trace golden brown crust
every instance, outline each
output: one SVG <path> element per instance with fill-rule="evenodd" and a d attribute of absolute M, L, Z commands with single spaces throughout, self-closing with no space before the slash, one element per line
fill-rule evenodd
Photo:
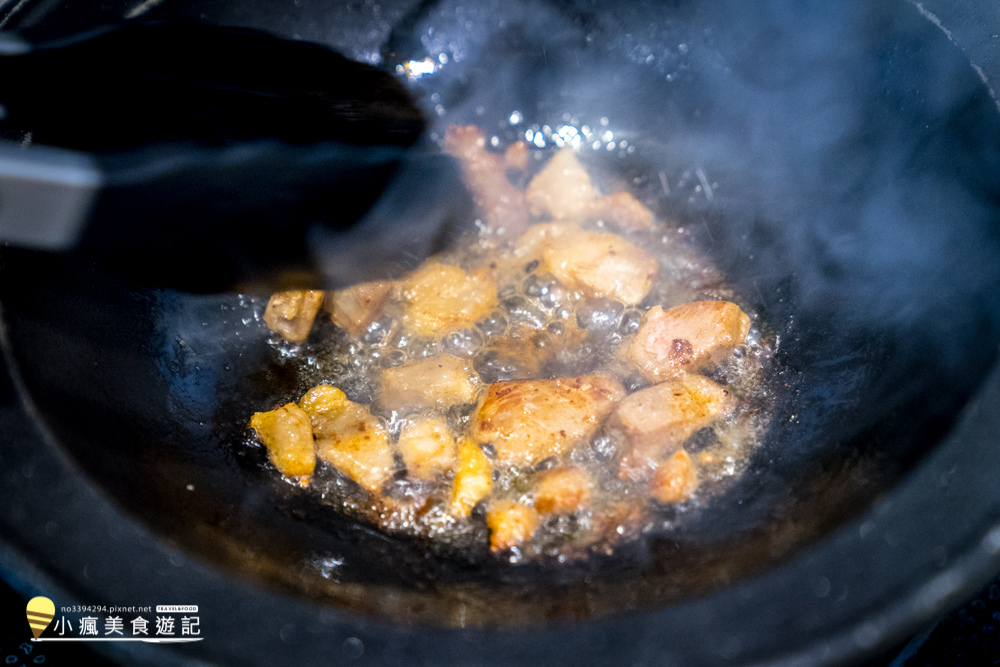
<path fill-rule="evenodd" d="M 535 509 L 526 505 L 509 501 L 500 501 L 491 506 L 487 513 L 486 519 L 490 534 L 491 552 L 502 552 L 518 546 L 531 539 L 539 527 L 539 517 Z"/>
<path fill-rule="evenodd" d="M 647 312 L 632 344 L 631 357 L 638 368 L 649 380 L 660 381 L 684 372 L 693 372 L 707 368 L 727 358 L 736 347 L 744 343 L 750 328 L 750 318 L 734 303 L 723 301 L 699 301 L 676 306 L 665 311 L 658 305 Z"/>
<path fill-rule="evenodd" d="M 630 448 L 620 464 L 620 475 L 624 478 L 639 480 L 648 478 L 660 460 L 676 450 L 694 433 L 728 414 L 732 408 L 732 401 L 727 389 L 702 376 L 686 374 L 668 381 L 633 393 L 622 400 L 609 422 L 609 429 L 622 433 Z"/>
<path fill-rule="evenodd" d="M 458 453 L 458 463 L 452 489 L 449 507 L 449 513 L 459 518 L 464 518 L 468 516 L 475 505 L 492 491 L 493 483 L 493 469 L 489 460 L 477 445 L 466 440 L 460 445 Z"/>
<path fill-rule="evenodd" d="M 324 294 L 321 290 L 304 290 L 279 292 L 272 295 L 269 300 L 264 315 L 264 320 L 269 329 L 291 342 L 302 342 L 307 338 L 319 309 L 323 302 Z"/>
<path fill-rule="evenodd" d="M 579 230 L 575 233 L 563 236 L 559 242 L 547 244 L 542 251 L 542 262 L 547 269 L 569 287 L 582 290 L 589 295 L 616 299 L 627 305 L 639 304 L 649 291 L 658 272 L 658 263 L 643 250 L 615 234 Z"/>
<path fill-rule="evenodd" d="M 521 171 L 525 170 L 528 165 L 528 151 L 527 144 L 523 141 L 518 141 L 508 147 L 504 154 L 504 164 L 509 169 Z"/>
<path fill-rule="evenodd" d="M 652 496 L 659 502 L 664 504 L 681 502 L 689 498 L 697 488 L 698 484 L 697 471 L 689 455 L 683 450 L 679 450 L 668 459 L 660 464 L 651 481 L 650 490 Z"/>
<path fill-rule="evenodd" d="M 344 409 L 334 414 L 313 419 L 317 440 L 316 444 L 319 457 L 329 463 L 369 492 L 380 495 L 383 484 L 390 478 L 395 465 L 394 452 L 385 428 L 379 420 L 370 414 L 366 407 L 349 402 Z"/>
<path fill-rule="evenodd" d="M 455 466 L 458 456 L 458 445 L 448 426 L 446 418 L 440 417 L 420 417 L 406 422 L 402 427 L 398 442 L 398 448 L 409 475 L 417 479 L 432 480 L 444 473 L 451 471 Z"/>
<path fill-rule="evenodd" d="M 410 275 L 404 285 L 404 297 L 406 301 L 403 318 L 403 322 L 407 329 L 420 335 L 440 337 L 463 328 L 473 327 L 477 321 L 489 315 L 497 304 L 496 286 L 486 269 L 469 273 L 457 267 L 430 260 Z"/>
<path fill-rule="evenodd" d="M 659 270 L 656 260 L 642 249 L 616 234 L 584 230 L 570 223 L 557 222 L 532 226 L 518 241 L 513 254 L 522 262 L 540 261 L 539 270 L 550 272 L 569 288 L 579 290 L 591 296 L 612 298 L 629 305 L 637 304 L 647 295 Z"/>
<path fill-rule="evenodd" d="M 731 384 L 722 387 L 703 375 L 746 341 L 751 319 L 733 302 L 702 301 L 664 309 L 696 294 L 728 294 L 717 272 L 669 230 L 658 231 L 654 212 L 628 192 L 602 196 L 572 148 L 544 153 L 521 141 L 494 151 L 476 127 L 451 127 L 443 146 L 461 162 L 462 177 L 478 207 L 482 234 L 427 260 L 398 281 L 365 283 L 326 294 L 323 306 L 331 316 L 329 349 L 303 348 L 303 377 L 321 378 L 356 390 L 366 404 L 353 403 L 334 385 L 313 386 L 297 403 L 253 416 L 252 423 L 282 474 L 312 473 L 318 456 L 372 495 L 338 484 L 322 488 L 336 506 L 389 532 L 458 546 L 468 539 L 487 540 L 481 522 L 485 517 L 490 550 L 505 561 L 558 556 L 560 561 L 613 552 L 624 540 L 638 539 L 671 511 L 656 505 L 685 502 L 698 492 L 699 477 L 714 480 L 697 497 L 700 503 L 719 493 L 765 430 L 767 346 L 712 372 Z M 267 325 L 290 340 L 307 340 L 315 313 L 316 291 L 274 294 L 266 312 Z M 628 395 L 621 383 L 647 387 Z M 611 173 L 601 183 L 619 183 Z"/>
<path fill-rule="evenodd" d="M 330 312 L 333 323 L 354 336 L 361 336 L 381 314 L 383 305 L 394 286 L 393 282 L 378 281 L 357 284 L 345 289 L 325 293 L 324 308 Z"/>
<path fill-rule="evenodd" d="M 580 220 L 586 217 L 598 195 L 587 172 L 579 162 L 573 149 L 568 147 L 557 152 L 541 171 L 532 179 L 525 193 L 526 199 L 533 215 L 540 217 L 548 216 L 556 220 Z"/>
<path fill-rule="evenodd" d="M 519 466 L 532 466 L 546 458 L 564 453 L 594 432 L 605 415 L 612 410 L 625 394 L 620 383 L 606 376 L 595 374 L 554 380 L 513 381 L 493 383 L 473 416 L 472 437 L 480 442 L 489 443 L 495 448 L 498 461 Z"/>
<path fill-rule="evenodd" d="M 534 486 L 535 508 L 540 514 L 567 514 L 581 511 L 589 504 L 591 496 L 592 480 L 589 474 L 582 468 L 574 466 L 560 468 L 556 468 L 541 472 L 537 475 Z"/>
<path fill-rule="evenodd" d="M 479 392 L 480 380 L 470 360 L 447 354 L 436 357 L 410 362 L 402 366 L 383 370 L 380 403 L 385 407 L 399 411 L 411 411 L 430 408 L 445 408 L 458 404 L 468 404 L 476 402 Z"/>
<path fill-rule="evenodd" d="M 269 458 L 281 474 L 291 477 L 307 477 L 313 475 L 316 459 L 314 439 L 309 415 L 292 402 L 272 411 L 255 413 L 251 418 L 250 425 L 267 448 Z"/>
<path fill-rule="evenodd" d="M 349 402 L 343 391 L 328 384 L 322 384 L 310 389 L 299 401 L 299 407 L 312 418 L 320 418 L 326 415 L 332 416 L 344 410 Z"/>

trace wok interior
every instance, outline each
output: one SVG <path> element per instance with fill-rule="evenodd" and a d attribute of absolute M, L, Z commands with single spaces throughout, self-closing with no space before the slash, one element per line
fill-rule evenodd
<path fill-rule="evenodd" d="M 457 558 L 356 524 L 265 470 L 263 450 L 245 446 L 250 412 L 298 397 L 305 388 L 269 349 L 251 298 L 232 295 L 205 297 L 133 289 L 89 264 L 36 253 L 6 250 L 0 290 L 13 358 L 44 421 L 93 481 L 172 542 L 253 580 L 365 614 L 446 625 L 505 625 L 588 617 L 656 607 L 701 594 L 780 564 L 886 494 L 946 431 L 994 362 L 998 339 L 997 305 L 1000 136 L 997 109 L 961 53 L 910 6 L 829 8 L 824 15 L 785 3 L 672 3 L 654 17 L 629 7 L 608 14 L 578 14 L 539 2 L 460 8 L 441 1 L 415 10 L 402 21 L 381 55 L 386 66 L 433 51 L 436 39 L 420 40 L 430 26 L 467 56 L 414 85 L 429 108 L 437 99 L 446 110 L 437 131 L 454 122 L 496 127 L 516 108 L 531 123 L 557 123 L 564 112 L 610 118 L 610 127 L 636 147 L 634 155 L 586 151 L 583 157 L 657 202 L 657 214 L 685 226 L 777 337 L 782 370 L 773 427 L 746 474 L 725 496 L 686 517 L 680 526 L 581 565 L 510 565 L 477 553 Z M 695 174 L 699 169 L 713 187 L 710 197 Z"/>

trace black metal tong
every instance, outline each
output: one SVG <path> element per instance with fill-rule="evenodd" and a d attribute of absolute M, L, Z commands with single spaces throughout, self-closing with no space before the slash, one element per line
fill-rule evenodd
<path fill-rule="evenodd" d="M 253 286 L 332 286 L 401 272 L 435 250 L 466 216 L 468 203 L 452 161 L 419 142 L 425 123 L 405 88 L 390 75 L 313 44 L 276 38 L 261 32 L 173 21 L 127 23 L 56 41 L 33 44 L 16 35 L 0 35 L 0 135 L 8 141 L 0 143 L 0 240 L 45 251 L 81 253 L 131 280 L 202 292 Z"/>

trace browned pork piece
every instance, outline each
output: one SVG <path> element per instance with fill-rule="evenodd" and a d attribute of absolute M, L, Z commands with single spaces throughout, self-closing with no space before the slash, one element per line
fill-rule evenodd
<path fill-rule="evenodd" d="M 545 470 L 537 475 L 534 486 L 535 508 L 540 514 L 568 514 L 582 510 L 589 504 L 593 483 L 589 474 L 582 468 L 574 466 Z"/>
<path fill-rule="evenodd" d="M 660 464 L 654 474 L 650 484 L 651 495 L 659 502 L 664 504 L 681 502 L 689 498 L 698 486 L 698 479 L 695 467 L 689 455 L 683 449 L 677 451 L 669 458 Z"/>
<path fill-rule="evenodd" d="M 506 179 L 504 158 L 487 151 L 485 137 L 476 126 L 452 126 L 447 130 L 444 142 L 444 151 L 457 159 L 461 163 L 463 180 L 470 191 L 474 202 L 483 214 L 485 223 L 493 229 L 503 227 L 512 235 L 520 234 L 528 225 L 528 211 L 524 194 Z"/>
<path fill-rule="evenodd" d="M 472 417 L 471 436 L 479 442 L 492 444 L 496 452 L 498 461 L 518 466 L 533 466 L 548 457 L 563 454 L 595 431 L 603 418 L 624 397 L 624 391 L 619 381 L 597 374 L 552 380 L 512 381 L 494 383 Z"/>
<path fill-rule="evenodd" d="M 410 275 L 404 285 L 404 296 L 406 300 L 403 322 L 408 330 L 424 336 L 442 336 L 457 330 L 474 326 L 475 322 L 490 314 L 497 304 L 496 286 L 485 269 L 468 273 L 461 268 L 429 260 Z"/>
<path fill-rule="evenodd" d="M 309 415 L 314 427 L 319 427 L 328 419 L 343 411 L 350 402 L 342 390 L 327 384 L 322 384 L 312 388 L 303 395 L 299 402 L 299 407 Z"/>
<path fill-rule="evenodd" d="M 732 400 L 728 390 L 703 376 L 684 374 L 676 378 L 636 392 L 624 398 L 609 421 L 609 430 L 621 433 L 630 447 L 622 458 L 619 472 L 620 476 L 637 481 L 647 479 L 661 461 L 678 449 L 695 432 L 726 416 L 732 410 Z"/>
<path fill-rule="evenodd" d="M 361 336 L 381 314 L 383 305 L 393 286 L 391 282 L 378 281 L 358 284 L 345 289 L 327 293 L 323 307 L 330 312 L 333 323 L 354 336 Z"/>
<path fill-rule="evenodd" d="M 269 458 L 281 474 L 291 477 L 307 477 L 313 475 L 316 458 L 313 434 L 309 416 L 294 403 L 289 403 L 273 411 L 255 413 L 252 417 L 250 424 L 267 449 Z"/>
<path fill-rule="evenodd" d="M 378 494 L 391 475 L 395 464 L 394 453 L 387 431 L 380 421 L 369 413 L 368 408 L 345 399 L 344 405 L 340 408 L 314 414 L 312 418 L 318 456 L 349 477 L 367 491 Z"/>
<path fill-rule="evenodd" d="M 597 192 L 592 183 L 589 175 L 577 159 L 574 149 L 567 147 L 556 153 L 546 165 L 531 181 L 525 193 L 532 214 L 539 217 L 548 216 L 556 220 L 579 220 L 587 216 L 593 203 L 597 197 Z"/>
<path fill-rule="evenodd" d="M 622 229 L 633 231 L 651 230 L 654 220 L 653 212 L 627 192 L 621 192 L 615 194 L 602 197 L 595 201 L 590 210 L 590 216 L 613 223 Z"/>
<path fill-rule="evenodd" d="M 383 370 L 380 403 L 388 409 L 407 412 L 426 408 L 446 408 L 452 405 L 474 403 L 478 396 L 480 380 L 470 360 L 447 354 L 408 363 L 401 366 Z"/>
<path fill-rule="evenodd" d="M 264 314 L 264 320 L 269 329 L 291 342 L 302 342 L 307 338 L 325 295 L 322 291 L 314 290 L 304 291 L 300 290 L 279 292 L 271 295 Z"/>
<path fill-rule="evenodd" d="M 493 484 L 493 469 L 489 460 L 478 446 L 474 443 L 466 441 L 461 444 L 458 453 L 458 461 L 450 498 L 449 509 L 450 514 L 459 518 L 466 518 L 478 502 L 491 492 Z"/>
<path fill-rule="evenodd" d="M 547 246 L 560 242 L 562 237 L 577 233 L 580 229 L 576 224 L 564 222 L 553 222 L 533 225 L 517 239 L 513 254 L 520 263 L 528 263 L 534 260 L 541 261 L 544 250 Z"/>
<path fill-rule="evenodd" d="M 647 312 L 632 344 L 630 356 L 643 375 L 654 382 L 663 380 L 683 372 L 694 372 L 720 362 L 729 356 L 736 347 L 744 343 L 750 328 L 750 318 L 734 303 L 722 301 L 699 301 L 676 306 L 665 311 L 658 305 Z"/>
<path fill-rule="evenodd" d="M 550 223 L 534 226 L 518 240 L 514 253 L 520 261 L 540 260 L 540 271 L 548 271 L 570 289 L 578 289 L 592 296 L 613 298 L 629 305 L 637 304 L 647 295 L 658 272 L 657 262 L 643 250 L 616 234 L 583 230 L 568 223 Z"/>
<path fill-rule="evenodd" d="M 493 504 L 487 512 L 486 520 L 490 533 L 491 551 L 498 552 L 505 551 L 520 545 L 530 539 L 538 529 L 539 523 L 538 513 L 531 507 L 523 504 L 510 501 L 500 501 Z"/>
<path fill-rule="evenodd" d="M 448 426 L 446 418 L 437 416 L 421 417 L 408 421 L 402 426 L 398 442 L 398 447 L 409 475 L 418 479 L 431 480 L 441 474 L 453 469 L 458 458 L 458 445 Z"/>
<path fill-rule="evenodd" d="M 543 250 L 543 263 L 547 269 L 569 287 L 581 290 L 593 296 L 617 299 L 627 305 L 637 304 L 647 295 L 658 272 L 657 262 L 644 251 L 616 234 L 582 230 L 548 246 Z"/>
<path fill-rule="evenodd" d="M 504 156 L 504 163 L 507 169 L 521 171 L 527 169 L 528 163 L 528 151 L 527 144 L 522 140 L 510 145 L 505 151 Z"/>

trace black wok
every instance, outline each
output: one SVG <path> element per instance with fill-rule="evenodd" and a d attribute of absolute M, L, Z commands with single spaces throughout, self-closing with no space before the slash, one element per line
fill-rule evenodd
<path fill-rule="evenodd" d="M 724 497 L 647 540 L 583 565 L 507 565 L 480 554 L 431 556 L 425 545 L 388 537 L 341 517 L 309 494 L 278 481 L 263 468 L 261 451 L 244 445 L 247 414 L 302 392 L 297 376 L 268 349 L 258 300 L 239 296 L 195 297 L 175 292 L 132 290 L 85 261 L 5 249 L 0 286 L 6 353 L 27 414 L 4 413 L 5 569 L 21 589 L 91 604 L 200 604 L 204 642 L 176 647 L 128 647 L 144 660 L 255 664 L 324 662 L 510 664 L 818 664 L 859 658 L 931 621 L 1000 566 L 1000 451 L 994 446 L 1000 378 L 995 366 L 1000 332 L 1000 114 L 987 86 L 989 61 L 977 60 L 981 77 L 922 5 L 798 7 L 793 3 L 673 3 L 602 8 L 568 3 L 372 3 L 303 9 L 284 4 L 165 2 L 156 3 L 20 3 L 5 14 L 4 27 L 49 35 L 126 15 L 181 16 L 256 27 L 329 43 L 348 55 L 390 68 L 409 59 L 451 54 L 439 72 L 411 84 L 439 124 L 474 122 L 509 139 L 531 124 L 557 126 L 566 113 L 607 128 L 636 149 L 588 152 L 584 159 L 649 198 L 716 262 L 777 338 L 782 369 L 773 427 L 745 477 Z M 978 35 L 967 15 L 952 33 Z M 516 129 L 506 122 L 515 109 L 526 117 Z"/>

